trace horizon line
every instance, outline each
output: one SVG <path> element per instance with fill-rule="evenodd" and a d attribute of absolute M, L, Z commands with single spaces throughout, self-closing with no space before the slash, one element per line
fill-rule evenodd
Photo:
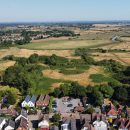
<path fill-rule="evenodd" d="M 103 22 L 130 22 L 130 20 L 72 20 L 68 21 L 64 20 L 60 21 L 61 20 L 55 21 L 51 21 L 47 20 L 49 21 L 11 21 L 7 22 L 9 21 L 1 22 L 0 23 L 1 24 L 11 24 L 24 23 L 74 23 L 72 22 L 79 23 L 84 23 L 87 22 L 85 23 L 94 22 L 98 22 L 96 23 L 100 22 L 98 23 Z"/>

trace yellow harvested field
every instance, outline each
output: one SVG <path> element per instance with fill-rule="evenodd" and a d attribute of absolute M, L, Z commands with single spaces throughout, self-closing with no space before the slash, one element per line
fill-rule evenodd
<path fill-rule="evenodd" d="M 38 43 L 48 41 L 57 40 L 61 41 L 59 40 L 68 40 L 68 37 L 59 37 L 61 38 L 49 37 L 51 38 L 37 40 L 32 40 L 32 43 Z"/>
<path fill-rule="evenodd" d="M 118 53 L 113 53 L 115 52 L 111 53 L 113 52 L 107 53 L 102 53 L 96 52 L 98 53 L 92 53 L 93 56 L 95 60 L 99 61 L 102 60 L 106 60 L 104 59 L 108 60 L 112 59 L 120 62 L 125 65 L 130 65 L 130 52 Z"/>
<path fill-rule="evenodd" d="M 130 50 L 130 41 L 128 42 L 123 42 L 119 44 L 114 43 L 116 44 L 114 45 L 110 45 L 102 47 L 99 47 L 103 49 L 108 49 L 115 50 L 113 49 L 122 50 Z"/>
<path fill-rule="evenodd" d="M 15 61 L 0 61 L 0 72 L 4 71 L 5 70 L 9 67 L 14 65 L 15 63 Z"/>
<path fill-rule="evenodd" d="M 86 86 L 92 84 L 90 85 L 94 85 L 94 84 L 89 77 L 90 77 L 91 74 L 95 74 L 99 73 L 97 74 L 102 73 L 100 74 L 104 73 L 104 71 L 102 67 L 92 66 L 90 69 L 85 72 L 81 74 L 73 75 L 65 75 L 61 73 L 60 74 L 58 70 L 49 70 L 51 69 L 47 70 L 44 70 L 43 73 L 44 76 L 55 79 L 60 79 L 68 81 L 75 81 L 73 82 L 77 81 L 80 85 Z M 54 87 L 58 87 L 57 84 L 53 84 Z"/>
<path fill-rule="evenodd" d="M 72 59 L 70 58 L 78 59 L 81 57 L 77 57 L 73 56 L 74 54 L 74 50 L 35 50 L 21 49 L 15 48 L 11 48 L 9 49 L 4 49 L 0 50 L 0 58 L 2 58 L 9 55 L 13 55 L 17 57 L 28 57 L 33 54 L 36 53 L 34 54 L 43 55 L 51 56 L 53 54 L 57 54 L 55 55 L 65 57 L 68 58 Z"/>

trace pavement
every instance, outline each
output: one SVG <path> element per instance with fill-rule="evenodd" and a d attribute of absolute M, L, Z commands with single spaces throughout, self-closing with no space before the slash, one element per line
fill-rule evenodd
<path fill-rule="evenodd" d="M 63 102 L 62 98 L 60 99 L 55 99 L 55 100 L 57 103 L 57 111 L 61 113 L 61 114 L 64 113 L 72 113 L 73 109 L 80 104 L 81 104 L 81 103 L 80 99 L 71 99 L 70 101 L 64 102 Z M 70 104 L 72 104 L 72 106 L 70 107 L 67 106 Z"/>
<path fill-rule="evenodd" d="M 38 128 L 38 122 L 39 116 L 41 113 L 41 111 L 38 111 L 36 115 L 28 115 L 29 123 L 29 130 L 35 130 L 35 128 Z"/>

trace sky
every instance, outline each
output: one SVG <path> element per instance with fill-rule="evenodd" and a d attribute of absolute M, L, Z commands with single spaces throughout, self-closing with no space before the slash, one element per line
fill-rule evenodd
<path fill-rule="evenodd" d="M 130 20 L 130 0 L 0 0 L 0 22 L 46 22 L 75 21 L 96 21 L 115 20 Z"/>

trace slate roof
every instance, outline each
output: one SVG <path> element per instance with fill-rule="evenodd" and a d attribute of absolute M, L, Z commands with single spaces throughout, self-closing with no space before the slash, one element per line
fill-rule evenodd
<path fill-rule="evenodd" d="M 0 119 L 0 125 L 2 123 L 4 119 Z"/>
<path fill-rule="evenodd" d="M 29 102 L 31 98 L 29 95 L 27 95 L 24 101 L 27 102 Z"/>
<path fill-rule="evenodd" d="M 8 125 L 8 126 L 12 126 L 10 127 L 15 128 L 15 122 L 11 120 L 9 120 Z"/>
<path fill-rule="evenodd" d="M 35 104 L 37 97 L 33 95 L 31 99 L 29 100 L 34 104 Z"/>
<path fill-rule="evenodd" d="M 27 118 L 27 112 L 26 111 L 22 109 L 21 111 L 21 115 L 26 118 Z"/>

